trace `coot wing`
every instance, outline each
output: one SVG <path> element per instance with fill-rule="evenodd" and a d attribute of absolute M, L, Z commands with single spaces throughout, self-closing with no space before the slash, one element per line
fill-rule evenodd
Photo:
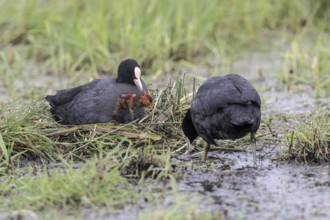
<path fill-rule="evenodd" d="M 86 84 L 76 87 L 70 89 L 62 90 L 57 91 L 55 95 L 48 95 L 45 97 L 46 99 L 50 104 L 53 107 L 65 104 L 73 100 L 76 95 L 83 91 L 86 91 L 94 88 L 97 84 L 100 79 L 96 79 L 96 80 L 90 82 Z"/>
<path fill-rule="evenodd" d="M 227 77 L 238 91 L 241 93 L 241 99 L 243 102 L 247 102 L 250 101 L 255 102 L 260 108 L 261 104 L 261 100 L 259 94 L 249 81 L 239 75 L 235 74 L 228 74 Z"/>
<path fill-rule="evenodd" d="M 215 144 L 213 138 L 226 138 L 227 129 L 225 125 L 229 115 L 224 110 L 232 104 L 249 104 L 254 103 L 260 107 L 261 103 L 259 94 L 249 82 L 241 76 L 235 74 L 231 74 L 223 77 L 214 77 L 209 79 L 202 84 L 192 102 L 191 111 L 193 122 L 197 131 L 202 138 L 209 143 Z"/>
<path fill-rule="evenodd" d="M 117 88 L 116 90 L 117 84 L 115 78 L 107 78 L 103 79 L 95 80 L 79 88 L 79 87 L 74 88 L 71 93 L 68 92 L 69 90 L 59 93 L 63 102 L 67 97 L 69 101 L 57 106 L 53 106 L 53 110 L 52 111 L 56 118 L 63 124 L 82 124 L 99 123 L 103 123 L 108 122 L 111 118 L 114 107 L 118 97 Z M 68 94 L 73 95 L 69 96 Z"/>
<path fill-rule="evenodd" d="M 236 74 L 232 74 L 222 77 L 220 76 L 211 78 L 204 82 L 199 89 L 192 103 L 192 110 L 193 114 L 197 112 L 206 116 L 214 114 L 221 109 L 226 107 L 231 104 L 247 104 L 251 102 L 255 102 L 260 107 L 261 103 L 260 97 L 258 93 L 254 88 L 247 80 L 240 76 Z"/>

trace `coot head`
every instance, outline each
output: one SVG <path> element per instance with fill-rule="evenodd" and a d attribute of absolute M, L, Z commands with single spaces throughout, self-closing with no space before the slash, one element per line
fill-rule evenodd
<path fill-rule="evenodd" d="M 196 130 L 193 123 L 190 112 L 190 109 L 188 109 L 185 116 L 182 121 L 182 129 L 189 142 L 188 141 L 188 146 L 190 146 L 193 142 L 199 135 Z"/>
<path fill-rule="evenodd" d="M 143 91 L 143 86 L 141 82 L 141 70 L 139 65 L 136 60 L 132 59 L 126 59 L 120 63 L 118 67 L 118 71 L 117 82 L 122 83 L 127 83 L 132 84 L 137 86 L 139 90 Z"/>

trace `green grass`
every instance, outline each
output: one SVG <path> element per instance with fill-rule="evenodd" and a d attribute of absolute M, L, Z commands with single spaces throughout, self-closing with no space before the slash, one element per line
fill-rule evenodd
<path fill-rule="evenodd" d="M 222 1 L 211 2 L 189 1 L 168 1 L 164 2 L 134 1 L 112 1 L 100 0 L 95 2 L 85 1 L 62 1 L 22 0 L 16 3 L 4 0 L 1 13 L 2 45 L 11 44 L 21 48 L 22 54 L 2 54 L 10 61 L 14 62 L 20 56 L 44 62 L 49 69 L 56 72 L 67 71 L 72 71 L 85 68 L 90 69 L 108 70 L 111 65 L 116 65 L 120 59 L 129 56 L 138 57 L 140 61 L 189 58 L 197 54 L 209 52 L 213 45 L 217 45 L 216 51 L 222 53 L 255 41 L 255 37 L 263 33 L 266 29 L 289 28 L 295 31 L 300 31 L 307 25 L 315 25 L 320 28 L 330 28 L 324 19 L 327 19 L 328 13 L 320 14 L 321 5 L 308 1 L 304 4 L 295 1 L 289 2 L 283 0 L 274 2 L 256 1 L 236 1 L 232 2 Z"/>
<path fill-rule="evenodd" d="M 312 113 L 301 121 L 297 121 L 297 124 L 292 132 L 287 135 L 288 144 L 290 157 L 295 159 L 298 163 L 318 163 L 328 161 L 330 160 L 330 118 L 329 113 L 324 106 L 324 108 L 320 107 L 320 108 Z"/>
<path fill-rule="evenodd" d="M 164 71 L 166 64 L 183 59 L 198 64 L 200 57 L 211 56 L 223 62 L 235 60 L 234 55 L 262 48 L 266 45 L 269 51 L 272 41 L 281 42 L 274 47 L 282 47 L 292 39 L 299 39 L 298 44 L 305 44 L 305 39 L 309 39 L 311 33 L 318 33 L 315 41 L 318 45 L 316 51 L 307 52 L 312 57 L 307 65 L 318 69 L 321 81 L 329 69 L 328 61 L 329 55 L 327 50 L 329 25 L 329 3 L 325 0 L 316 1 L 308 0 L 303 3 L 296 1 L 255 1 L 251 0 L 243 1 L 212 1 L 202 2 L 197 0 L 167 1 L 112 1 L 100 0 L 91 2 L 86 0 L 79 1 L 75 0 L 62 1 L 48 0 L 20 0 L 16 1 L 2 0 L 0 4 L 0 76 L 3 80 L 2 85 L 10 99 L 14 100 L 18 97 L 34 99 L 41 96 L 49 87 L 54 89 L 63 86 L 82 83 L 109 72 L 114 75 L 118 64 L 123 59 L 129 57 L 135 58 L 141 63 L 146 74 L 151 75 L 155 72 Z M 53 79 L 47 79 L 48 76 L 55 76 L 60 84 L 56 86 Z M 297 62 L 289 58 L 284 58 L 288 62 Z M 308 71 L 307 81 L 313 76 Z M 287 76 L 284 76 L 286 82 L 290 83 Z M 285 66 L 283 74 L 289 71 Z M 317 63 L 313 62 L 313 57 L 317 58 Z"/>
<path fill-rule="evenodd" d="M 121 176 L 119 170 L 115 168 L 109 159 L 103 158 L 104 159 L 95 158 L 77 170 L 70 168 L 70 165 L 65 166 L 65 173 L 63 173 L 63 169 L 59 168 L 49 169 L 45 168 L 33 173 L 31 168 L 29 172 L 22 177 L 10 179 L 6 181 L 1 182 L 1 187 L 0 194 L 6 197 L 2 199 L 1 209 L 7 210 L 14 209 L 26 209 L 35 211 L 40 210 L 57 208 L 58 209 L 69 209 L 77 207 L 87 207 L 106 206 L 114 208 L 122 208 L 123 204 L 129 205 L 133 203 L 137 200 L 133 189 L 127 179 Z"/>
<path fill-rule="evenodd" d="M 329 38 L 324 35 L 325 34 L 320 34 L 315 42 L 308 42 L 311 45 L 305 46 L 301 40 L 296 40 L 292 41 L 290 49 L 283 54 L 283 65 L 280 78 L 282 82 L 288 85 L 291 90 L 296 90 L 299 86 L 304 85 L 308 85 L 312 90 L 314 96 L 318 98 L 330 95 L 330 79 L 329 75 L 330 67 L 330 52 L 327 46 L 326 46 L 329 42 Z"/>

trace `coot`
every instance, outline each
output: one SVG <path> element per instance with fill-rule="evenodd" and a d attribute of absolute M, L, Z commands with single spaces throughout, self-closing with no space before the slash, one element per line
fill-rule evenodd
<path fill-rule="evenodd" d="M 152 104 L 153 100 L 151 96 L 147 93 L 145 92 L 143 96 L 140 96 L 140 98 L 136 99 L 136 94 L 121 94 L 118 98 L 117 103 L 116 101 L 116 106 L 113 112 L 113 116 L 112 116 L 115 121 L 119 123 L 128 123 L 134 120 L 143 118 L 146 114 L 145 109 L 145 107 L 150 107 Z"/>
<path fill-rule="evenodd" d="M 152 104 L 153 100 L 151 96 L 146 92 L 145 92 L 143 96 L 142 95 L 139 99 L 135 99 L 133 104 L 134 112 L 134 120 L 139 119 L 141 119 L 145 117 L 146 116 L 145 107 L 150 107 Z"/>
<path fill-rule="evenodd" d="M 188 152 L 192 152 L 192 142 L 199 136 L 207 142 L 202 158 L 202 160 L 206 160 L 209 149 L 211 144 L 216 145 L 215 139 L 228 139 L 235 140 L 251 133 L 251 141 L 253 141 L 253 157 L 255 163 L 255 133 L 258 129 L 260 124 L 261 112 L 260 113 L 261 103 L 260 96 L 254 87 L 244 78 L 236 74 L 231 74 L 224 76 L 218 76 L 209 79 L 202 84 L 192 102 L 191 107 L 187 112 L 182 123 L 182 128 L 185 135 L 188 139 Z"/>
<path fill-rule="evenodd" d="M 149 90 L 141 79 L 141 70 L 139 64 L 133 59 L 128 59 L 121 62 L 118 68 L 118 74 L 117 78 L 111 78 L 97 79 L 87 84 L 70 89 L 57 91 L 56 95 L 50 95 L 46 96 L 46 100 L 51 104 L 51 111 L 56 121 L 62 124 L 71 125 L 98 123 L 105 123 L 110 121 L 118 98 L 122 94 L 136 94 L 137 99 Z M 138 111 L 143 111 L 143 109 L 139 109 Z"/>
<path fill-rule="evenodd" d="M 116 101 L 116 106 L 113 112 L 113 116 L 112 116 L 115 121 L 119 123 L 128 123 L 134 120 L 133 107 L 133 100 L 136 95 L 134 94 L 121 94 L 118 98 L 117 103 Z"/>

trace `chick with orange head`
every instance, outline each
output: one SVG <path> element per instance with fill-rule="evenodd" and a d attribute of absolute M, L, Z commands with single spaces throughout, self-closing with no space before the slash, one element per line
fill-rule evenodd
<path fill-rule="evenodd" d="M 121 123 L 128 123 L 134 120 L 133 107 L 133 101 L 136 96 L 136 94 L 125 94 L 127 93 L 119 95 L 113 114 L 113 118 L 116 122 Z"/>
<path fill-rule="evenodd" d="M 146 112 L 145 108 L 148 108 L 152 106 L 153 100 L 151 96 L 146 92 L 144 92 L 144 95 L 143 95 L 138 98 L 136 98 L 136 100 L 133 105 L 134 107 L 134 119 L 141 119 L 145 117 L 146 116 Z"/>

